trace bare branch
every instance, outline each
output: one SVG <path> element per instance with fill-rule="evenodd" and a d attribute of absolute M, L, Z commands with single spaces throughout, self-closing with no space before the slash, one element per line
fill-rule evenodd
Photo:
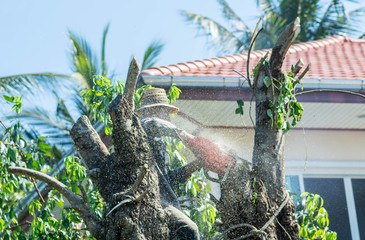
<path fill-rule="evenodd" d="M 255 34 L 258 26 L 261 20 L 261 17 L 257 24 L 255 30 L 254 34 L 251 41 L 248 52 L 247 61 L 247 66 L 246 64 L 247 70 L 247 79 L 250 87 L 252 88 L 252 85 L 250 80 L 249 69 L 249 65 L 250 55 L 253 45 L 253 44 L 255 41 L 257 37 L 260 33 L 260 32 L 264 30 L 264 28 L 261 28 L 255 36 Z"/>
<path fill-rule="evenodd" d="M 296 20 L 291 23 L 280 35 L 273 49 L 272 48 L 272 52 L 270 60 L 270 64 L 271 72 L 274 78 L 279 79 L 279 77 L 281 73 L 281 68 L 286 54 L 289 48 L 293 42 L 299 34 L 300 30 L 300 21 L 298 17 L 297 16 Z"/>
<path fill-rule="evenodd" d="M 305 75 L 309 70 L 311 66 L 311 64 L 309 64 L 303 72 L 298 78 L 298 81 L 300 81 Z"/>
<path fill-rule="evenodd" d="M 79 180 L 78 183 L 79 184 L 77 184 L 81 192 L 84 203 L 85 204 L 89 205 L 87 194 L 84 187 L 83 186 Z"/>
<path fill-rule="evenodd" d="M 127 101 L 131 108 L 132 109 L 134 109 L 134 94 L 136 86 L 136 81 L 137 83 L 138 76 L 140 69 L 140 65 L 135 57 L 134 56 L 130 64 L 127 77 L 124 94 Z"/>
<path fill-rule="evenodd" d="M 75 204 L 79 204 L 81 200 L 80 197 L 75 194 L 65 185 L 63 183 L 48 175 L 35 170 L 19 167 L 9 167 L 8 172 L 11 174 L 22 175 L 34 178 L 38 180 L 42 181 L 46 183 L 52 187 L 57 190 L 67 198 L 72 205 Z"/>
<path fill-rule="evenodd" d="M 304 64 L 303 60 L 301 59 L 300 58 L 296 64 L 295 64 L 293 72 L 292 71 L 294 78 L 298 73 L 302 68 L 303 68 Z"/>
<path fill-rule="evenodd" d="M 108 149 L 102 141 L 100 137 L 91 124 L 87 116 L 84 115 L 79 118 L 70 131 L 70 134 L 74 142 L 74 144 L 79 154 L 83 160 L 86 165 L 88 169 L 100 168 L 101 164 L 103 164 L 106 160 L 109 155 Z"/>
<path fill-rule="evenodd" d="M 95 237 L 100 236 L 103 232 L 101 221 L 97 217 L 90 207 L 86 204 L 83 204 L 83 200 L 65 185 L 63 183 L 48 175 L 37 171 L 25 168 L 19 167 L 9 167 L 8 172 L 11 174 L 22 175 L 37 179 L 46 183 L 52 187 L 57 190 L 67 198 L 71 205 L 70 207 L 76 210 L 81 216 L 85 222 L 89 230 Z"/>
<path fill-rule="evenodd" d="M 135 192 L 141 183 L 145 176 L 147 172 L 147 171 L 146 167 L 143 167 L 137 178 L 136 182 L 133 185 L 131 189 L 133 196 L 135 193 Z"/>

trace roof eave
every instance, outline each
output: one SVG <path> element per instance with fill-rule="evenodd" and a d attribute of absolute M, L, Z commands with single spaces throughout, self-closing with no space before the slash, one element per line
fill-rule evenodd
<path fill-rule="evenodd" d="M 163 76 L 141 75 L 141 77 L 144 83 L 147 84 L 158 87 L 168 87 L 174 84 L 179 87 L 200 88 L 202 87 L 207 88 L 248 88 L 249 86 L 247 82 L 244 78 L 240 77 L 211 77 L 189 76 Z M 364 90 L 365 86 L 365 79 L 337 79 L 315 78 L 304 78 L 302 80 L 304 89 L 327 89 L 350 90 L 359 91 Z"/>

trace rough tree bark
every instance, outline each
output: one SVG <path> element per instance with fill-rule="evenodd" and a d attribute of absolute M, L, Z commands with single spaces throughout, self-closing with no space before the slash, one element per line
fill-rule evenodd
<path fill-rule="evenodd" d="M 278 99 L 279 91 L 272 86 L 266 87 L 263 80 L 266 76 L 277 79 L 282 82 L 284 78 L 284 74 L 281 69 L 284 58 L 290 46 L 299 33 L 300 29 L 299 17 L 294 22 L 289 25 L 281 34 L 276 44 L 271 53 L 270 64 L 270 68 L 260 65 L 255 77 L 253 84 L 253 91 L 256 102 L 256 120 L 254 146 L 252 161 L 252 167 L 248 165 L 237 165 L 233 172 L 229 176 L 226 181 L 221 184 L 221 199 L 217 204 L 223 223 L 225 229 L 229 229 L 225 235 L 231 239 L 298 239 L 299 227 L 296 221 L 292 217 L 295 209 L 293 203 L 289 198 L 285 186 L 284 149 L 284 132 L 273 125 L 272 119 L 267 115 L 267 110 L 270 109 L 269 104 L 274 99 Z M 304 64 L 298 61 L 296 74 Z"/>
<path fill-rule="evenodd" d="M 87 117 L 83 116 L 79 119 L 70 132 L 78 152 L 89 170 L 97 174 L 91 175 L 91 179 L 99 190 L 107 206 L 103 218 L 100 222 L 100 231 L 98 239 L 168 239 L 168 230 L 167 226 L 168 216 L 161 206 L 159 194 L 158 177 L 150 155 L 147 139 L 138 118 L 133 110 L 133 95 L 140 66 L 134 58 L 131 63 L 126 85 L 125 94 L 117 96 L 110 105 L 109 111 L 113 124 L 114 153 L 110 154 L 98 135 L 89 122 Z"/>

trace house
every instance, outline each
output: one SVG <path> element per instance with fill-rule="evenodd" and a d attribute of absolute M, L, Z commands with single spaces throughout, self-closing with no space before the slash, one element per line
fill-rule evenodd
<path fill-rule="evenodd" d="M 302 81 L 304 90 L 322 90 L 322 92 L 315 92 L 301 95 L 296 98 L 304 107 L 303 117 L 300 123 L 287 134 L 285 145 L 286 170 L 288 189 L 298 194 L 305 192 L 319 193 L 324 199 L 325 207 L 329 211 L 330 228 L 338 232 L 338 239 L 365 239 L 365 103 L 365 98 L 355 94 L 349 94 L 344 91 L 364 93 L 365 69 L 365 40 L 356 39 L 340 36 L 334 36 L 326 39 L 292 45 L 287 54 L 283 67 L 286 71 L 301 58 L 305 64 L 311 63 L 311 68 Z M 246 75 L 247 53 L 233 55 L 156 67 L 143 71 L 140 76 L 142 83 L 167 88 L 173 83 L 182 90 L 181 98 L 174 104 L 181 110 L 173 120 L 179 127 L 192 133 L 232 147 L 243 159 L 251 160 L 254 133 L 253 124 L 255 116 L 253 103 L 250 111 L 252 96 L 248 84 L 235 70 Z M 250 72 L 268 50 L 252 51 L 249 62 Z M 243 117 L 235 114 L 238 98 L 245 101 Z"/>

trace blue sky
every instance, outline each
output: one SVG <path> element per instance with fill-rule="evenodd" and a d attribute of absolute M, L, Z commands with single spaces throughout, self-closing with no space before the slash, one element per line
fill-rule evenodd
<path fill-rule="evenodd" d="M 110 22 L 110 27 L 107 42 L 107 61 L 111 69 L 115 69 L 121 79 L 125 74 L 131 55 L 135 54 L 140 62 L 144 51 L 150 42 L 157 39 L 163 41 L 166 45 L 157 66 L 211 57 L 215 56 L 215 52 L 207 49 L 204 37 L 196 37 L 197 33 L 194 27 L 185 23 L 179 12 L 182 9 L 202 14 L 221 21 L 219 6 L 215 0 L 197 0 L 171 1 L 165 0 L 143 1 L 79 0 L 75 1 L 67 0 L 60 1 L 38 0 L 31 1 L 27 0 L 7 1 L 2 0 L 0 4 L 0 27 L 1 31 L 0 52 L 0 76 L 22 73 L 41 72 L 71 73 L 69 55 L 70 43 L 67 37 L 67 30 L 69 29 L 85 37 L 99 54 L 100 50 L 102 31 L 106 24 Z M 260 14 L 256 6 L 256 0 L 227 0 L 231 7 L 253 28 Z M 365 6 L 364 2 L 357 6 Z"/>

